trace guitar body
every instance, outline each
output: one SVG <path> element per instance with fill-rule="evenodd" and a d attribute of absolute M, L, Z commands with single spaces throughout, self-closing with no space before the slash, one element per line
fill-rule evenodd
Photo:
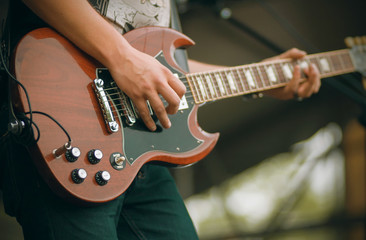
<path fill-rule="evenodd" d="M 151 132 L 138 120 L 133 124 L 127 124 L 125 116 L 120 112 L 114 114 L 115 120 L 119 126 L 118 131 L 112 132 L 107 129 L 100 102 L 95 92 L 94 79 L 100 79 L 112 85 L 114 79 L 109 79 L 108 72 L 96 61 L 84 53 L 63 37 L 51 29 L 43 28 L 34 31 L 26 35 L 18 45 L 14 57 L 14 71 L 17 78 L 27 89 L 33 110 L 47 113 L 57 120 L 66 130 L 72 138 L 72 145 L 80 150 L 80 157 L 72 163 L 63 155 L 56 157 L 53 152 L 65 144 L 68 140 L 65 134 L 55 122 L 43 115 L 33 113 L 33 120 L 37 125 L 41 134 L 39 141 L 29 148 L 35 164 L 45 180 L 57 194 L 67 199 L 81 203 L 99 203 L 109 201 L 119 196 L 127 189 L 142 166 L 150 161 L 157 161 L 171 165 L 188 165 L 199 161 L 212 150 L 218 139 L 218 133 L 211 134 L 204 132 L 197 124 L 197 105 L 187 97 L 187 107 L 170 117 L 172 124 L 171 129 L 163 129 L 157 121 L 158 128 L 157 132 Z M 132 46 L 152 56 L 159 56 L 159 60 L 180 77 L 184 78 L 184 73 L 174 61 L 173 55 L 176 48 L 192 45 L 192 41 L 180 33 L 171 29 L 158 27 L 146 27 L 129 32 L 125 36 Z M 16 108 L 21 111 L 28 111 L 27 99 L 19 87 L 14 98 Z M 83 183 L 75 183 L 71 175 L 74 169 L 84 169 L 87 175 Z M 91 163 L 88 158 L 89 151 L 99 149 L 104 154 L 99 163 Z M 98 184 L 95 175 L 100 171 L 107 171 L 111 177 L 107 184 L 103 185 Z M 118 102 L 114 100 L 107 94 L 111 107 L 114 111 L 118 110 Z M 117 155 L 125 160 L 118 166 L 114 161 Z"/>

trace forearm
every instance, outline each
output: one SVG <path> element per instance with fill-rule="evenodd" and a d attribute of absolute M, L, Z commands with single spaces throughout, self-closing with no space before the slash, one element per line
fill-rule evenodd
<path fill-rule="evenodd" d="M 198 72 L 208 71 L 218 69 L 224 68 L 226 66 L 215 65 L 201 62 L 194 60 L 190 59 L 188 60 L 189 68 L 191 73 Z"/>
<path fill-rule="evenodd" d="M 24 0 L 24 3 L 42 19 L 59 32 L 84 51 L 107 67 L 112 67 L 112 65 L 116 63 L 116 60 L 121 58 L 121 55 L 126 55 L 126 52 L 131 48 L 127 41 L 102 17 L 96 12 L 86 0 L 80 0 L 76 1 L 72 0 L 65 0 L 61 1 L 57 0 Z"/>
<path fill-rule="evenodd" d="M 150 114 L 146 101 L 148 100 L 161 124 L 164 128 L 169 128 L 171 124 L 167 114 L 174 114 L 178 111 L 180 100 L 185 92 L 185 85 L 178 79 L 164 66 L 153 57 L 137 50 L 131 46 L 123 36 L 108 22 L 94 10 L 86 0 L 23 0 L 27 5 L 40 17 L 81 49 L 107 67 L 113 78 L 116 83 L 123 92 L 127 94 L 137 107 L 140 117 L 149 129 L 153 131 L 156 129 L 156 125 Z M 161 100 L 160 95 L 169 103 L 165 106 Z"/>

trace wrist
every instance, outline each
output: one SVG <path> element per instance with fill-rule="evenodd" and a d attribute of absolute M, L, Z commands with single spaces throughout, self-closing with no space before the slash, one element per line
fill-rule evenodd
<path fill-rule="evenodd" d="M 123 36 L 118 33 L 116 33 L 120 36 L 118 36 L 111 41 L 110 39 L 108 42 L 108 46 L 102 48 L 101 53 L 100 51 L 101 57 L 101 62 L 105 67 L 109 69 L 113 69 L 120 68 L 127 59 L 130 54 L 132 46 L 126 41 Z"/>

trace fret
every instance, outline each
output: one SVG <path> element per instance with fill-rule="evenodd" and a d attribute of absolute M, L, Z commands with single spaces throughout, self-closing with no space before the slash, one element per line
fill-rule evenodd
<path fill-rule="evenodd" d="M 243 68 L 237 68 L 236 70 L 238 74 L 239 78 L 244 90 L 249 91 L 250 89 L 250 88 L 247 81 L 242 69 Z"/>
<path fill-rule="evenodd" d="M 235 83 L 234 78 L 231 72 L 229 71 L 230 72 L 225 72 L 226 77 L 228 80 L 230 88 L 233 93 L 238 91 L 237 87 Z"/>
<path fill-rule="evenodd" d="M 265 65 L 261 64 L 262 65 L 258 65 L 257 67 L 261 77 L 262 77 L 263 82 L 265 87 L 267 87 L 271 86 L 272 83 L 271 82 L 265 69 Z"/>
<path fill-rule="evenodd" d="M 341 55 L 343 56 L 341 56 L 343 60 L 343 62 L 346 64 L 344 64 L 346 67 L 347 68 L 353 69 L 354 65 L 353 67 L 353 62 L 348 53 L 344 54 Z"/>
<path fill-rule="evenodd" d="M 214 73 L 214 74 L 216 81 L 218 84 L 219 89 L 222 96 L 226 94 L 226 91 L 223 84 L 220 74 L 218 72 Z"/>
<path fill-rule="evenodd" d="M 304 71 L 304 70 L 309 68 L 309 64 L 307 59 L 302 59 L 304 60 L 300 60 L 298 61 L 298 65 L 299 65 L 301 70 Z"/>
<path fill-rule="evenodd" d="M 276 83 L 277 81 L 277 77 L 273 68 L 273 66 L 269 65 L 264 67 L 266 74 L 268 77 L 270 83 Z"/>
<path fill-rule="evenodd" d="M 288 62 L 290 69 L 292 73 L 293 76 L 294 69 L 296 65 L 297 67 L 297 63 L 296 60 L 292 60 L 291 62 Z M 301 72 L 303 71 L 300 71 L 300 75 L 301 77 Z"/>
<path fill-rule="evenodd" d="M 202 93 L 201 95 L 200 90 L 198 84 L 196 80 L 196 76 L 194 74 L 192 77 L 193 83 L 197 97 L 197 98 L 199 102 L 203 102 Z"/>
<path fill-rule="evenodd" d="M 187 75 L 187 77 L 186 77 L 189 84 L 191 88 L 192 93 L 195 100 L 195 102 L 199 102 L 201 101 L 199 97 L 196 88 L 197 90 L 196 85 L 194 79 L 193 80 L 194 75 Z"/>
<path fill-rule="evenodd" d="M 265 77 L 267 77 L 263 75 L 265 75 L 265 72 L 262 72 L 259 65 L 256 65 L 256 70 L 258 71 L 259 77 L 262 83 L 263 87 L 264 88 L 270 86 L 269 81 L 266 81 Z"/>
<path fill-rule="evenodd" d="M 264 87 L 263 84 L 262 80 L 261 80 L 258 72 L 256 68 L 256 67 L 253 66 L 252 65 L 251 70 L 253 74 L 255 82 L 256 80 L 257 86 L 258 88 L 262 89 Z"/>
<path fill-rule="evenodd" d="M 214 86 L 214 91 L 215 89 L 216 95 L 217 97 L 221 97 L 222 95 L 219 89 L 219 85 L 213 72 L 209 74 L 209 75 Z"/>
<path fill-rule="evenodd" d="M 300 68 L 300 78 L 306 78 L 306 75 L 304 71 L 307 71 L 305 70 L 309 69 L 309 64 L 307 59 L 299 59 L 301 60 L 297 60 L 296 62 L 297 66 L 298 64 Z"/>
<path fill-rule="evenodd" d="M 286 81 L 286 78 L 282 69 L 282 67 L 280 63 L 275 63 L 274 65 L 279 78 L 279 82 L 281 83 L 285 83 L 289 81 Z"/>
<path fill-rule="evenodd" d="M 270 66 L 274 73 L 275 74 L 276 82 L 279 83 L 281 82 L 281 78 L 277 70 L 275 65 L 273 63 L 271 64 L 270 65 Z"/>
<path fill-rule="evenodd" d="M 308 77 L 307 76 L 305 72 L 306 71 L 308 70 L 310 65 L 309 65 L 308 61 L 304 58 L 305 59 L 297 60 L 296 61 L 296 62 L 294 66 L 299 66 L 300 70 L 300 79 L 304 79 Z"/>
<path fill-rule="evenodd" d="M 201 77 L 197 75 L 196 77 L 198 85 L 199 88 L 201 93 L 202 97 L 203 100 L 207 100 L 208 99 L 206 91 L 201 78 L 199 78 Z"/>
<path fill-rule="evenodd" d="M 342 60 L 341 54 L 339 54 L 335 55 L 337 56 L 339 62 L 342 69 L 345 70 L 346 68 Z"/>
<path fill-rule="evenodd" d="M 319 63 L 318 64 L 318 60 L 316 56 L 313 56 L 309 59 L 310 63 L 311 63 L 315 65 L 319 71 L 320 75 L 321 74 L 323 73 Z"/>
<path fill-rule="evenodd" d="M 224 71 L 219 71 L 219 75 L 220 75 L 222 82 L 223 80 L 223 85 L 226 91 L 226 95 L 232 95 L 232 93 L 231 89 L 229 85 L 228 78 L 227 80 L 226 75 Z"/>
<path fill-rule="evenodd" d="M 238 90 L 238 92 L 243 93 L 245 91 L 244 86 L 241 80 L 241 78 L 239 74 L 238 69 L 236 67 L 232 67 L 230 71 L 234 78 L 234 80 Z"/>
<path fill-rule="evenodd" d="M 341 71 L 343 68 L 339 60 L 338 55 L 334 55 L 334 54 L 330 56 L 329 57 L 330 61 L 332 64 L 334 71 Z"/>
<path fill-rule="evenodd" d="M 207 85 L 204 77 L 202 73 L 196 73 L 197 77 L 198 78 L 200 79 L 202 86 L 203 87 L 206 94 L 206 96 L 207 100 L 211 100 L 212 98 L 212 97 L 209 92 L 208 89 L 208 85 Z"/>
<path fill-rule="evenodd" d="M 335 64 L 332 58 L 333 54 L 329 53 L 330 54 L 325 54 L 325 55 L 330 67 L 330 72 L 336 72 L 337 70 L 335 66 Z"/>
<path fill-rule="evenodd" d="M 213 86 L 212 80 L 210 76 L 211 75 L 205 74 L 203 74 L 207 84 L 208 85 L 211 97 L 213 98 L 217 95 L 215 90 Z"/>
<path fill-rule="evenodd" d="M 251 71 L 249 67 L 248 69 L 244 70 L 243 70 L 247 81 L 251 89 L 256 88 L 256 84 L 255 84 L 253 76 Z"/>
<path fill-rule="evenodd" d="M 287 62 L 283 63 L 282 62 L 281 67 L 285 77 L 287 80 L 291 80 L 293 77 L 293 71 L 290 66 L 289 63 L 285 63 Z"/>
<path fill-rule="evenodd" d="M 322 72 L 327 73 L 331 71 L 331 67 L 329 63 L 329 62 L 326 57 L 320 57 L 319 60 L 319 64 L 322 70 Z"/>

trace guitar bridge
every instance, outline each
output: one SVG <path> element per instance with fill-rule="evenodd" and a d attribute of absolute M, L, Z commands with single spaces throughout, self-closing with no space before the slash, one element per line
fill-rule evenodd
<path fill-rule="evenodd" d="M 105 122 L 107 127 L 107 130 L 112 133 L 118 131 L 119 127 L 118 123 L 115 121 L 111 107 L 108 100 L 108 97 L 105 90 L 104 89 L 104 81 L 101 79 L 95 79 L 94 82 L 94 88 L 102 111 L 104 115 Z"/>
<path fill-rule="evenodd" d="M 109 132 L 117 132 L 119 126 L 114 117 L 113 113 L 115 112 L 124 119 L 125 123 L 129 126 L 131 126 L 135 124 L 138 118 L 138 114 L 135 110 L 133 103 L 127 95 L 119 89 L 117 85 L 114 81 L 109 72 L 107 68 L 98 68 L 96 72 L 97 79 L 94 82 L 94 87 L 103 113 L 107 128 Z"/>

